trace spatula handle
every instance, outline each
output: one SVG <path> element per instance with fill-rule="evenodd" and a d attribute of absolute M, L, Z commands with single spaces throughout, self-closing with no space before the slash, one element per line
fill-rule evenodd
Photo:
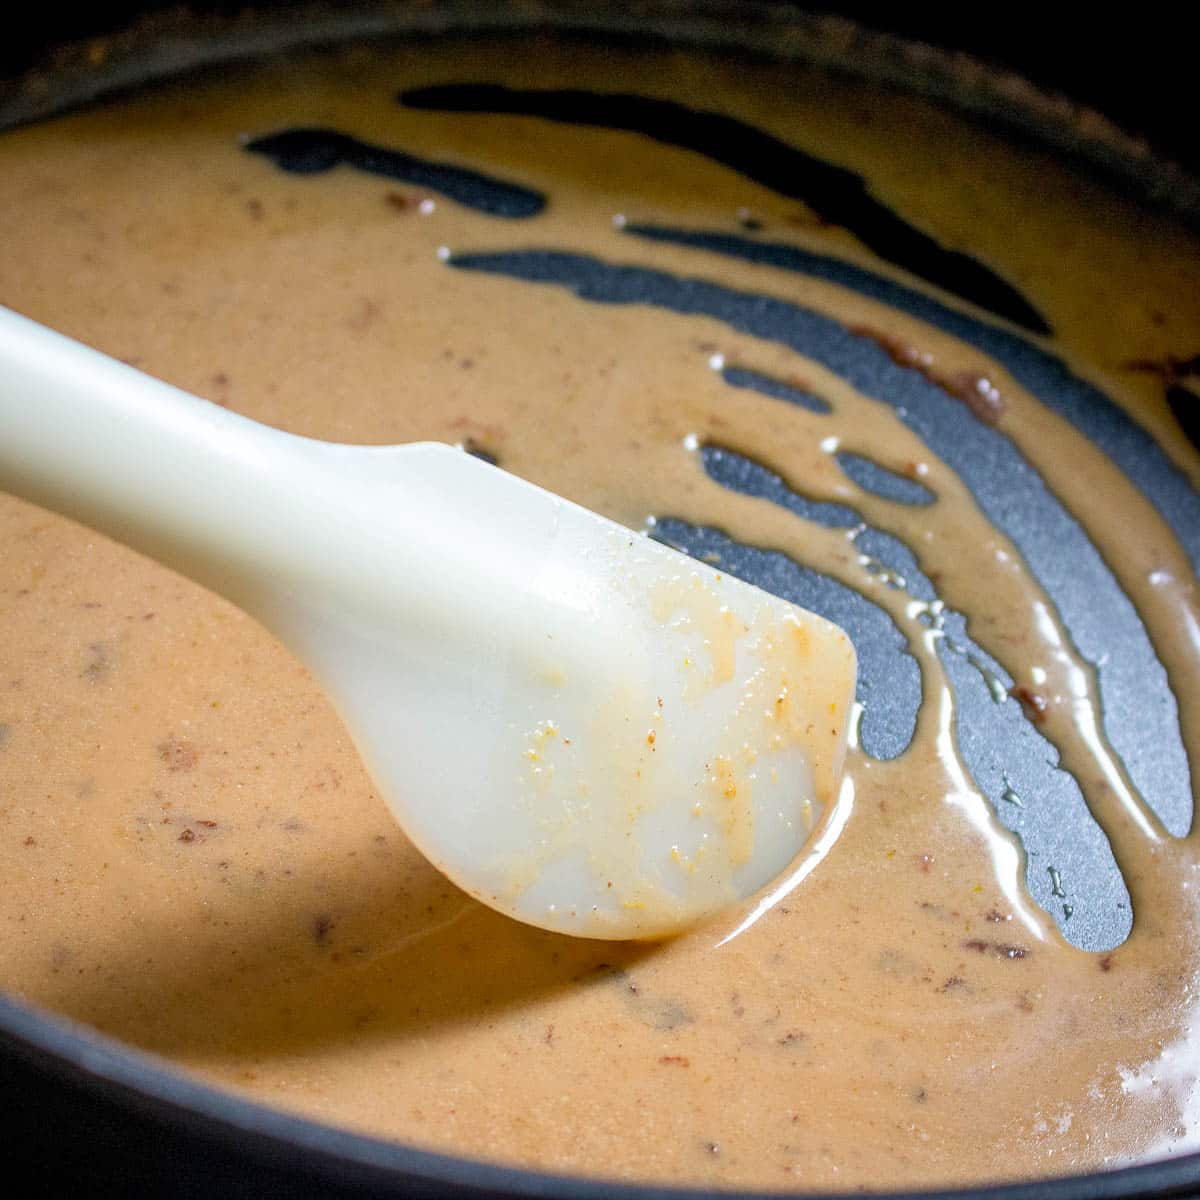
<path fill-rule="evenodd" d="M 173 387 L 6 309 L 0 307 L 0 488 L 93 527 L 245 605 L 245 566 L 258 572 L 287 569 L 288 544 L 278 537 L 278 523 L 290 508 L 289 492 L 297 486 L 296 464 L 304 455 L 305 440 L 264 426 Z"/>

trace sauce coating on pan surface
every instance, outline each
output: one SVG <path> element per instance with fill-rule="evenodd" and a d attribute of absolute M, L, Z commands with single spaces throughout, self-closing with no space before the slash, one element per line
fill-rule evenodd
<path fill-rule="evenodd" d="M 1172 414 L 1193 403 L 1200 324 L 1196 240 L 1029 149 L 1018 150 L 921 102 L 807 71 L 545 40 L 531 54 L 502 40 L 316 55 L 171 86 L 0 137 L 0 301 L 218 403 L 300 434 L 358 443 L 443 439 L 822 612 L 851 631 L 860 657 L 860 718 L 841 798 L 788 878 L 736 911 L 665 945 L 604 945 L 561 938 L 511 923 L 454 890 L 403 841 L 307 674 L 254 624 L 225 603 L 100 537 L 17 501 L 0 497 L 0 986 L 269 1103 L 389 1138 L 543 1169 L 668 1182 L 773 1188 L 929 1187 L 1087 1170 L 1200 1145 L 1200 863 L 1192 813 L 1200 751 L 1200 463 Z"/>

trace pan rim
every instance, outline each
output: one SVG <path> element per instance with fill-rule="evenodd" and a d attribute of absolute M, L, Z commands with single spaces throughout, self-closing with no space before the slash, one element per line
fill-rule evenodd
<path fill-rule="evenodd" d="M 715 1194 L 711 1190 L 548 1173 L 425 1149 L 354 1132 L 270 1107 L 204 1083 L 159 1057 L 0 993 L 0 1061 L 12 1060 L 65 1087 L 96 1091 L 117 1113 L 147 1117 L 215 1153 L 234 1152 L 262 1167 L 298 1169 L 313 1186 L 325 1181 L 369 1195 L 404 1194 L 409 1187 L 420 1183 L 423 1196 L 478 1195 L 531 1198 L 562 1197 L 580 1200 L 690 1200 Z M 852 1194 L 873 1197 L 921 1197 L 925 1200 L 1130 1200 L 1195 1195 L 1200 1186 L 1200 1152 L 1097 1172 L 963 1188 L 945 1187 L 899 1191 L 857 1191 Z M 812 1200 L 845 1200 L 846 1192 L 768 1192 L 723 1189 L 719 1194 L 742 1200 L 776 1200 L 783 1195 Z"/>
<path fill-rule="evenodd" d="M 672 0 L 634 7 L 610 4 L 606 14 L 568 0 L 519 0 L 483 8 L 463 0 L 434 5 L 307 4 L 303 20 L 273 12 L 195 18 L 178 11 L 143 19 L 108 37 L 63 44 L 0 85 L 0 132 L 190 71 L 367 37 L 404 37 L 504 31 L 516 34 L 546 28 L 595 37 L 634 36 L 669 39 L 709 50 L 727 47 L 778 61 L 803 61 L 945 101 L 973 118 L 990 120 L 1057 151 L 1075 155 L 1112 183 L 1200 228 L 1200 181 L 1097 112 L 977 58 L 867 29 L 843 18 L 799 12 L 791 5 L 765 0 Z M 258 1163 L 301 1169 L 315 1184 L 326 1178 L 376 1195 L 420 1184 L 424 1193 L 536 1197 L 555 1196 L 677 1200 L 709 1194 L 700 1190 L 551 1174 L 445 1154 L 353 1133 L 233 1095 L 187 1076 L 166 1061 L 0 993 L 0 1063 L 10 1059 L 66 1086 L 98 1092 L 118 1111 L 149 1116 L 219 1150 L 235 1149 Z M 1093 1173 L 977 1187 L 859 1193 L 874 1196 L 923 1196 L 935 1200 L 1115 1200 L 1200 1194 L 1200 1152 Z M 781 1193 L 731 1191 L 730 1196 L 776 1196 Z M 829 1194 L 802 1192 L 806 1200 L 816 1200 Z"/>

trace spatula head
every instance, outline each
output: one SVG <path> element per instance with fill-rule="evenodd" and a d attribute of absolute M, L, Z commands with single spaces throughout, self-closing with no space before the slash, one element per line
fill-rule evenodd
<path fill-rule="evenodd" d="M 855 688 L 855 654 L 847 635 L 830 623 L 445 445 L 421 444 L 383 449 L 329 447 L 328 469 L 359 481 L 381 523 L 398 515 L 388 503 L 389 480 L 404 511 L 390 536 L 370 530 L 377 561 L 356 582 L 358 595 L 317 591 L 271 624 L 286 627 L 333 696 L 390 808 L 416 845 L 455 882 L 482 901 L 531 924 L 579 935 L 604 938 L 655 937 L 675 931 L 767 884 L 792 861 L 839 784 Z M 422 560 L 421 539 L 428 539 L 431 577 L 420 582 L 424 602 L 413 605 L 412 576 Z M 330 554 L 348 552 L 344 537 Z"/>

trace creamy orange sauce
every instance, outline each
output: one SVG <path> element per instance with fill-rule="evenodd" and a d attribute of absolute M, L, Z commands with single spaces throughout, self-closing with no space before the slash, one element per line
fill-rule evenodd
<path fill-rule="evenodd" d="M 737 231 L 749 214 L 772 240 L 827 253 L 921 288 L 834 223 L 704 157 L 629 133 L 520 118 L 411 110 L 395 103 L 397 89 L 458 79 L 632 90 L 730 114 L 857 172 L 904 219 L 993 266 L 1051 320 L 1054 351 L 1141 420 L 1195 486 L 1200 462 L 1166 411 L 1161 378 L 1126 366 L 1200 351 L 1197 241 L 1029 149 L 1018 150 L 926 104 L 811 72 L 647 51 L 619 60 L 625 78 L 614 86 L 612 52 L 546 41 L 531 55 L 501 44 L 341 51 L 166 87 L 0 138 L 0 302 L 254 419 L 327 440 L 384 443 L 436 438 L 486 449 L 507 469 L 635 527 L 669 515 L 787 555 L 866 595 L 892 617 L 920 668 L 923 700 L 909 751 L 887 762 L 852 748 L 841 797 L 788 877 L 739 909 L 664 945 L 604 945 L 552 936 L 508 921 L 456 891 L 406 844 L 366 777 L 339 723 L 304 670 L 254 623 L 222 601 L 106 539 L 12 498 L 0 501 L 0 981 L 11 994 L 89 1024 L 263 1102 L 388 1138 L 539 1169 L 668 1182 L 789 1189 L 938 1186 L 1062 1174 L 1200 1147 L 1200 856 L 1196 837 L 1167 834 L 1105 736 L 1095 662 L 1084 657 L 1018 546 L 987 517 L 959 475 L 890 409 L 817 362 L 707 316 L 587 302 L 562 289 L 450 267 L 457 254 L 533 247 L 591 255 L 796 302 L 888 343 L 931 379 L 984 381 L 980 402 L 1080 522 L 1140 614 L 1177 698 L 1183 743 L 1200 756 L 1200 610 L 1192 564 L 1162 517 L 1104 453 L 973 346 L 838 284 L 624 234 L 627 221 Z M 913 549 L 944 604 L 967 615 L 972 636 L 1005 667 L 1112 843 L 1136 912 L 1132 936 L 1107 954 L 1075 949 L 1025 891 L 1022 852 L 973 781 L 953 732 L 955 697 L 939 654 L 938 602 L 920 601 L 851 536 L 711 481 L 698 456 L 710 444 L 754 458 L 808 498 L 845 504 Z M 246 137 L 319 124 L 546 192 L 546 211 L 526 221 L 498 221 L 426 190 L 348 169 L 294 176 L 241 149 Z M 933 492 L 933 504 L 904 506 L 856 485 L 838 464 L 842 450 L 863 455 Z M 750 368 L 819 396 L 831 410 L 820 414 L 724 382 L 712 361 Z"/>

